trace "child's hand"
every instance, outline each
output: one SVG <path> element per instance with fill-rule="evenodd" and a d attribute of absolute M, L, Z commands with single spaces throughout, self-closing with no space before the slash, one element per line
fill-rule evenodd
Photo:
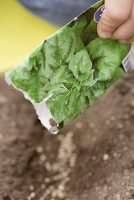
<path fill-rule="evenodd" d="M 134 0 L 105 0 L 105 9 L 101 19 L 98 25 L 98 33 L 100 37 L 105 38 L 111 38 L 111 37 L 119 40 L 123 42 L 134 42 Z"/>

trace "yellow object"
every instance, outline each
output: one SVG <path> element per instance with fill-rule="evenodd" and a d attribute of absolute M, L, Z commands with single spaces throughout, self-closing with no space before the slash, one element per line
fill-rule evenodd
<path fill-rule="evenodd" d="M 32 50 L 42 41 L 48 36 L 52 33 L 56 31 L 56 27 L 48 23 L 42 19 L 38 17 L 33 15 L 28 11 L 21 6 L 16 0 L 1 0 L 0 5 L 0 73 L 4 72 L 6 70 L 19 64 L 25 57 L 29 55 Z"/>

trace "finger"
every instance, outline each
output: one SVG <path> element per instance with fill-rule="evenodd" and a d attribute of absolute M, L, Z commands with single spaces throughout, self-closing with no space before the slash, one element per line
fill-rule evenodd
<path fill-rule="evenodd" d="M 113 33 L 113 37 L 119 40 L 129 40 L 129 38 L 132 38 L 134 34 L 134 4 L 133 7 L 131 15 L 129 19 L 123 24 Z"/>
<path fill-rule="evenodd" d="M 127 41 L 133 43 L 134 41 L 134 34 L 133 37 L 132 37 Z"/>
<path fill-rule="evenodd" d="M 119 40 L 129 40 L 129 38 L 133 37 L 134 33 L 134 19 L 130 18 L 127 22 L 122 25 L 113 33 L 113 37 Z"/>
<path fill-rule="evenodd" d="M 113 33 L 117 28 L 119 26 L 126 21 L 127 21 L 130 16 L 131 13 L 133 0 L 105 0 L 105 9 L 102 15 L 100 22 L 98 24 L 98 33 L 100 37 L 108 38 L 112 36 Z"/>

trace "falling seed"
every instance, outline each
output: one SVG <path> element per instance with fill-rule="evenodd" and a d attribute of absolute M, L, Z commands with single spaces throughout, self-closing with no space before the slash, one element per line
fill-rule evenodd
<path fill-rule="evenodd" d="M 66 195 L 64 192 L 58 191 L 57 197 L 62 198 L 60 199 L 65 199 Z"/>
<path fill-rule="evenodd" d="M 74 134 L 74 132 L 73 131 L 69 131 L 68 133 L 67 131 L 67 134 L 65 138 L 63 139 L 67 139 L 72 138 L 72 137 Z"/>
<path fill-rule="evenodd" d="M 105 161 L 109 160 L 109 155 L 108 154 L 104 154 L 103 157 L 104 162 Z"/>
<path fill-rule="evenodd" d="M 50 178 L 45 178 L 44 181 L 45 183 L 49 183 L 50 182 Z"/>
<path fill-rule="evenodd" d="M 64 180 L 65 183 L 70 182 L 70 177 L 66 177 Z"/>
<path fill-rule="evenodd" d="M 57 137 L 60 143 L 59 148 L 56 159 L 56 162 L 52 163 L 52 164 L 48 161 L 45 162 L 44 165 L 47 170 L 54 175 L 50 177 L 45 177 L 44 180 L 44 184 L 41 185 L 41 187 L 44 191 L 44 193 L 40 199 L 38 200 L 44 200 L 48 199 L 53 200 L 59 199 L 61 200 L 65 200 L 67 195 L 66 192 L 67 188 L 66 190 L 67 185 L 66 184 L 70 181 L 70 177 L 69 176 L 72 169 L 75 165 L 76 155 L 75 150 L 75 146 L 73 142 L 73 137 L 74 133 L 71 131 L 69 131 L 66 135 L 61 137 L 61 135 Z M 52 182 L 56 184 L 51 185 Z M 47 190 L 46 188 L 47 186 Z"/>
<path fill-rule="evenodd" d="M 54 186 L 52 184 L 49 188 L 50 191 L 52 192 L 54 190 Z"/>
<path fill-rule="evenodd" d="M 49 195 L 51 192 L 52 191 L 48 189 L 50 188 L 48 188 L 45 193 L 47 194 L 45 195 Z"/>
<path fill-rule="evenodd" d="M 64 137 L 63 135 L 58 135 L 57 139 L 60 141 L 62 141 Z"/>
<path fill-rule="evenodd" d="M 78 129 L 82 129 L 83 125 L 81 122 L 77 122 L 76 125 L 77 130 Z"/>
<path fill-rule="evenodd" d="M 60 177 L 59 175 L 55 175 L 54 177 L 53 175 L 53 180 L 56 181 L 57 181 L 61 178 Z"/>
<path fill-rule="evenodd" d="M 65 177 L 67 177 L 69 172 L 69 171 L 66 170 L 66 172 L 63 172 L 62 176 Z M 69 170 L 69 169 L 68 168 L 68 170 Z"/>
<path fill-rule="evenodd" d="M 34 192 L 33 191 L 30 195 L 31 198 L 35 198 L 35 196 L 36 196 Z"/>
<path fill-rule="evenodd" d="M 40 154 L 43 153 L 43 148 L 40 146 L 39 145 L 36 149 L 36 152 Z"/>
<path fill-rule="evenodd" d="M 76 156 L 74 154 L 70 159 L 70 166 L 71 168 L 75 167 L 76 160 Z"/>
<path fill-rule="evenodd" d="M 62 184 L 61 183 L 58 187 L 59 190 L 62 191 L 65 189 L 64 185 Z"/>
<path fill-rule="evenodd" d="M 51 171 L 52 169 L 51 164 L 48 162 L 45 163 L 45 169 L 46 167 L 47 171 Z"/>
<path fill-rule="evenodd" d="M 41 162 L 47 161 L 45 160 L 47 159 L 46 156 L 44 154 L 40 155 L 40 158 L 39 158 Z"/>
<path fill-rule="evenodd" d="M 52 171 L 54 171 L 54 172 L 59 170 L 59 165 L 60 167 L 59 163 L 54 163 L 53 165 L 52 163 L 51 169 L 52 167 Z"/>
<path fill-rule="evenodd" d="M 57 195 L 57 190 L 54 190 L 52 193 L 52 196 L 54 199 Z"/>
<path fill-rule="evenodd" d="M 32 185 L 29 186 L 30 191 L 33 191 L 34 190 L 34 186 Z"/>

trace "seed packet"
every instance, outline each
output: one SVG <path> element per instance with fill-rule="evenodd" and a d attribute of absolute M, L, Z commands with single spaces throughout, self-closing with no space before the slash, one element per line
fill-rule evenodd
<path fill-rule="evenodd" d="M 104 9 L 104 1 L 100 1 L 95 4 L 51 36 L 44 41 L 18 66 L 6 73 L 6 81 L 24 94 L 25 98 L 31 101 L 41 122 L 50 132 L 55 133 L 73 120 L 99 99 L 109 87 L 115 83 L 119 78 L 123 76 L 126 71 L 133 68 L 134 58 L 134 49 L 131 44 L 121 44 L 116 40 L 99 38 L 97 31 L 97 24 L 101 16 Z"/>

